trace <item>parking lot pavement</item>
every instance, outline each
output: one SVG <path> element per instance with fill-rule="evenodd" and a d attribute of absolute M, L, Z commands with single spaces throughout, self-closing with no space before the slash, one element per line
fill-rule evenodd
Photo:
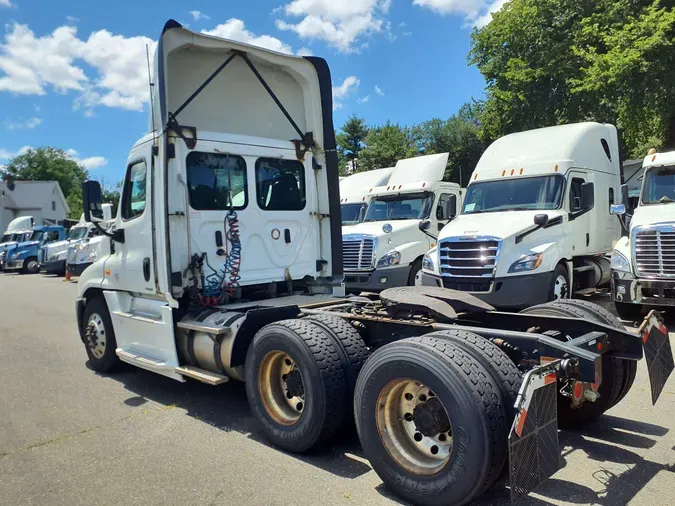
<path fill-rule="evenodd" d="M 356 436 L 352 433 L 331 448 L 306 456 L 295 456 L 278 451 L 261 441 L 246 401 L 243 385 L 232 383 L 216 388 L 194 382 L 181 383 L 130 367 L 112 376 L 101 376 L 87 368 L 85 352 L 77 334 L 74 315 L 75 284 L 54 277 L 0 274 L 0 503 L 11 505 L 36 504 L 64 505 L 121 504 L 391 504 L 395 502 L 363 458 Z M 564 468 L 522 504 L 670 505 L 675 494 L 675 421 L 675 379 L 671 378 L 657 406 L 652 408 L 646 367 L 640 363 L 636 384 L 626 398 L 596 425 L 580 433 L 560 433 Z M 508 491 L 500 483 L 477 504 L 508 504 Z"/>

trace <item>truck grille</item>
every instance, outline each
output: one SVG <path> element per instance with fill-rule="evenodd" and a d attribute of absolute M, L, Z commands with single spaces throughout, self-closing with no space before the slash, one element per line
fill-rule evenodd
<path fill-rule="evenodd" d="M 440 268 L 442 276 L 469 278 L 489 278 L 494 276 L 495 271 L 501 247 L 501 239 L 489 237 L 461 238 L 457 237 L 441 241 L 439 250 Z"/>
<path fill-rule="evenodd" d="M 375 256 L 377 249 L 377 239 L 372 236 L 347 235 L 343 237 L 343 262 L 345 271 L 368 271 L 374 269 L 375 265 Z"/>
<path fill-rule="evenodd" d="M 675 277 L 675 227 L 657 227 L 644 230 L 637 230 L 635 234 L 634 245 L 636 268 L 636 272 L 639 276 L 656 277 Z"/>

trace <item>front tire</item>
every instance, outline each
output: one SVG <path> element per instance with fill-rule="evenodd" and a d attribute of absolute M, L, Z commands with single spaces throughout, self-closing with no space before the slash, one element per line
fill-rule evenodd
<path fill-rule="evenodd" d="M 83 316 L 82 328 L 83 335 L 81 336 L 84 343 L 91 367 L 96 371 L 100 373 L 108 373 L 112 372 L 119 366 L 120 360 L 116 353 L 117 346 L 113 327 L 105 300 L 101 297 L 96 297 L 87 301 Z"/>
<path fill-rule="evenodd" d="M 422 260 L 418 258 L 412 265 L 408 281 L 408 286 L 422 286 Z"/>
<path fill-rule="evenodd" d="M 570 298 L 570 286 L 568 268 L 564 265 L 559 263 L 554 271 L 552 282 L 549 293 L 549 301 L 552 301 Z"/>
<path fill-rule="evenodd" d="M 342 427 L 348 410 L 347 381 L 339 355 L 330 337 L 326 335 L 323 328 L 311 321 L 287 320 L 265 326 L 255 336 L 247 354 L 245 373 L 246 392 L 251 409 L 258 420 L 267 439 L 276 446 L 289 452 L 302 453 L 331 439 Z"/>
<path fill-rule="evenodd" d="M 384 484 L 398 496 L 415 504 L 434 505 L 464 505 L 485 491 L 500 474 L 506 460 L 508 425 L 499 387 L 481 364 L 469 354 L 446 339 L 423 336 L 399 341 L 380 348 L 368 359 L 359 376 L 355 393 L 355 414 L 359 436 L 365 455 Z"/>
<path fill-rule="evenodd" d="M 25 274 L 34 274 L 39 273 L 40 265 L 36 257 L 29 257 L 24 263 L 21 272 Z"/>

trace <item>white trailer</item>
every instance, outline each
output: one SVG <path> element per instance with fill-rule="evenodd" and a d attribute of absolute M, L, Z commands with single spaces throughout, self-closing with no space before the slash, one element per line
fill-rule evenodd
<path fill-rule="evenodd" d="M 462 191 L 459 185 L 443 181 L 449 153 L 441 153 L 398 161 L 389 178 L 379 186 L 362 186 L 361 191 L 361 200 L 368 204 L 366 212 L 358 223 L 343 227 L 343 255 L 346 289 L 352 292 L 375 291 L 398 286 L 421 285 L 421 277 L 423 257 L 436 243 L 438 233 L 461 209 Z"/>
<path fill-rule="evenodd" d="M 187 30 L 170 20 L 160 37 L 155 62 L 153 113 L 155 129 L 132 147 L 114 231 L 105 231 L 108 248 L 79 278 L 76 319 L 92 370 L 109 374 L 122 361 L 181 382 L 192 379 L 213 385 L 244 379 L 249 402 L 260 430 L 273 444 L 288 451 L 302 452 L 334 440 L 354 418 L 365 455 L 387 487 L 406 500 L 426 504 L 463 504 L 482 493 L 500 476 L 509 455 L 513 498 L 520 499 L 559 468 L 558 424 L 594 421 L 629 391 L 636 361 L 643 357 L 642 341 L 597 307 L 558 303 L 521 314 L 500 313 L 474 297 L 452 291 L 419 287 L 394 288 L 374 297 L 342 298 L 342 261 L 340 203 L 330 72 L 323 58 L 284 55 Z M 83 201 L 87 220 L 102 221 L 100 184 L 92 180 L 83 185 Z M 659 343 L 665 339 L 653 314 L 645 327 Z M 540 444 L 541 459 L 523 458 L 521 449 Z M 670 371 L 653 378 L 653 391 L 659 395 Z M 657 346 L 658 358 L 671 353 L 669 346 Z"/>
<path fill-rule="evenodd" d="M 633 321 L 639 317 L 645 306 L 655 306 L 670 307 L 675 306 L 675 152 L 649 154 L 644 160 L 643 166 L 644 171 L 638 205 L 632 212 L 629 223 L 629 231 L 616 244 L 612 253 L 611 263 L 612 271 L 612 294 L 617 311 L 622 318 Z M 622 190 L 623 203 L 615 206 L 613 212 L 619 215 L 626 214 L 629 197 L 629 188 L 625 186 Z"/>
<path fill-rule="evenodd" d="M 620 199 L 621 175 L 617 132 L 615 126 L 592 123 L 582 123 L 551 127 L 508 135 L 494 142 L 481 157 L 468 185 L 462 214 L 444 228 L 439 238 L 439 246 L 428 253 L 425 263 L 424 283 L 468 292 L 497 307 L 517 308 L 592 292 L 609 282 L 610 268 L 608 255 L 621 234 L 621 226 L 618 219 L 610 214 L 610 207 Z"/>

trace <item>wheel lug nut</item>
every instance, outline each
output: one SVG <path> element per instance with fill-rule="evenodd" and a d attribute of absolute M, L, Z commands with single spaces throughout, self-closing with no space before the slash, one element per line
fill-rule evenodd
<path fill-rule="evenodd" d="M 413 400 L 413 395 L 410 393 L 406 393 L 405 395 L 405 399 L 409 401 Z"/>
<path fill-rule="evenodd" d="M 413 415 L 411 413 L 407 413 L 404 415 L 404 419 L 409 422 L 411 422 L 413 419 Z"/>
<path fill-rule="evenodd" d="M 438 454 L 439 450 L 438 446 L 435 445 L 430 448 L 431 453 L 434 455 Z"/>
<path fill-rule="evenodd" d="M 444 442 L 448 439 L 447 438 L 445 434 L 440 434 L 438 437 L 439 441 Z"/>
<path fill-rule="evenodd" d="M 421 442 L 423 438 L 422 434 L 418 432 L 417 431 L 414 435 L 414 438 L 416 442 Z"/>

